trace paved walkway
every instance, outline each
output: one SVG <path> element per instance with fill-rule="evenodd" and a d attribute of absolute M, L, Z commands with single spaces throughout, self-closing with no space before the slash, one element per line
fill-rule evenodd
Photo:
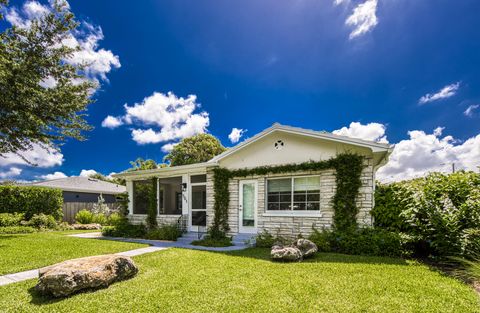
<path fill-rule="evenodd" d="M 190 244 L 191 240 L 182 240 L 182 237 L 178 242 L 127 238 L 109 237 L 105 237 L 99 232 L 92 233 L 84 233 L 69 235 L 68 236 L 91 239 L 110 240 L 128 242 L 141 243 L 151 245 L 148 247 L 142 248 L 116 253 L 116 255 L 127 256 L 131 257 L 148 253 L 164 250 L 172 247 L 211 251 L 228 251 L 241 250 L 247 248 L 249 245 L 243 244 L 227 247 L 211 247 L 195 246 Z M 36 269 L 0 276 L 0 286 L 11 284 L 17 282 L 38 278 L 39 273 L 39 269 Z"/>
<path fill-rule="evenodd" d="M 210 251 L 231 251 L 247 249 L 250 246 L 246 244 L 237 244 L 233 246 L 225 247 L 208 247 L 191 245 L 190 243 L 193 239 L 184 241 L 181 236 L 178 241 L 165 241 L 157 240 L 137 239 L 133 238 L 113 237 L 108 237 L 102 236 L 101 232 L 96 232 L 92 233 L 85 233 L 69 235 L 73 237 L 94 239 L 109 240 L 128 242 L 139 243 L 147 244 L 155 247 L 172 248 L 170 247 Z"/>

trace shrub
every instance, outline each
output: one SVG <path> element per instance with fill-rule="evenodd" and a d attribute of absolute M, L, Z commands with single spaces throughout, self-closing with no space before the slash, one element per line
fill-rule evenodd
<path fill-rule="evenodd" d="M 36 232 L 36 229 L 32 227 L 26 226 L 8 226 L 6 227 L 0 227 L 0 234 L 12 234 L 31 233 Z"/>
<path fill-rule="evenodd" d="M 106 215 L 102 214 L 95 214 L 94 213 L 92 222 L 95 223 L 102 225 L 108 225 L 108 219 Z"/>
<path fill-rule="evenodd" d="M 63 203 L 63 198 L 62 191 L 58 189 L 43 187 L 31 186 L 2 185 L 0 188 L 0 213 L 24 213 L 27 220 L 31 218 L 34 214 L 38 214 L 42 213 L 48 215 L 52 215 L 56 220 L 60 220 L 63 215 L 62 209 Z"/>
<path fill-rule="evenodd" d="M 374 219 L 374 226 L 393 231 L 399 232 L 408 229 L 408 225 L 404 218 L 401 214 L 404 209 L 403 202 L 398 200 L 395 196 L 396 192 L 398 192 L 400 188 L 398 184 L 391 184 L 387 185 L 383 184 L 377 184 L 375 191 L 375 205 L 371 212 L 371 214 Z"/>
<path fill-rule="evenodd" d="M 403 252 L 401 244 L 401 239 L 399 234 L 380 229 L 367 228 L 348 231 L 331 231 L 325 230 L 321 231 L 315 230 L 309 237 L 310 240 L 316 244 L 321 252 L 333 252 L 357 255 L 384 256 L 395 257 L 401 256 Z"/>
<path fill-rule="evenodd" d="M 256 246 L 259 247 L 271 248 L 274 244 L 287 244 L 288 240 L 285 238 L 279 235 L 278 231 L 276 235 L 277 236 L 271 235 L 268 231 L 264 229 L 261 233 L 257 234 L 256 239 Z"/>
<path fill-rule="evenodd" d="M 50 215 L 46 215 L 42 213 L 38 214 L 36 214 L 32 216 L 32 217 L 29 221 L 25 223 L 26 226 L 30 226 L 39 229 L 56 229 L 58 225 L 54 217 Z"/>
<path fill-rule="evenodd" d="M 461 253 L 464 257 L 471 258 L 475 258 L 480 256 L 480 228 L 472 228 L 470 229 L 466 229 L 463 233 L 460 242 L 461 249 Z"/>
<path fill-rule="evenodd" d="M 147 231 L 146 237 L 147 239 L 158 240 L 165 240 L 176 241 L 178 237 L 182 235 L 181 231 L 178 229 L 177 225 L 171 224 L 173 225 L 162 225 L 155 229 Z"/>
<path fill-rule="evenodd" d="M 390 191 L 388 198 L 385 194 L 378 199 L 373 215 L 376 220 L 375 225 L 387 229 L 392 229 L 403 232 L 409 236 L 409 246 L 413 248 L 416 255 L 431 255 L 441 257 L 456 255 L 463 256 L 468 253 L 464 246 L 468 244 L 464 240 L 471 241 L 472 237 L 468 234 L 470 229 L 478 228 L 480 224 L 480 174 L 461 171 L 453 174 L 431 173 L 426 177 L 392 184 L 388 187 Z M 397 222 L 401 219 L 405 222 Z M 388 216 L 391 212 L 392 216 Z"/>
<path fill-rule="evenodd" d="M 20 225 L 20 223 L 24 218 L 24 214 L 18 213 L 0 213 L 0 227 L 12 226 L 16 226 Z"/>
<path fill-rule="evenodd" d="M 125 221 L 125 217 L 121 216 L 121 214 L 119 213 L 113 213 L 108 216 L 108 225 L 115 226 Z"/>
<path fill-rule="evenodd" d="M 206 234 L 205 238 L 191 242 L 192 245 L 210 247 L 225 247 L 232 246 L 231 238 L 226 236 L 226 237 L 220 239 L 216 238 L 213 238 Z"/>
<path fill-rule="evenodd" d="M 312 234 L 309 236 L 309 240 L 310 240 L 316 244 L 318 248 L 318 252 L 330 252 L 331 250 L 330 242 L 332 239 L 332 233 L 333 232 L 324 230 L 320 231 L 314 229 Z"/>
<path fill-rule="evenodd" d="M 144 238 L 146 234 L 146 228 L 144 224 L 136 225 L 130 224 L 127 220 L 115 226 L 106 226 L 102 227 L 102 234 L 105 236 L 117 237 L 138 238 Z"/>
<path fill-rule="evenodd" d="M 93 213 L 89 211 L 84 209 L 85 210 L 81 210 L 75 215 L 75 219 L 77 223 L 82 224 L 89 224 L 93 223 L 94 218 L 94 214 Z"/>

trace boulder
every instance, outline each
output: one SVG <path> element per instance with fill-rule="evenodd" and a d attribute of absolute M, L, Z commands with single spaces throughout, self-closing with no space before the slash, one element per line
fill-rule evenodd
<path fill-rule="evenodd" d="M 316 244 L 311 241 L 307 239 L 299 238 L 301 239 L 296 240 L 296 241 L 293 245 L 296 247 L 301 251 L 303 258 L 307 258 L 313 256 L 318 250 Z"/>
<path fill-rule="evenodd" d="M 272 247 L 271 254 L 271 258 L 275 260 L 281 260 L 289 262 L 298 261 L 302 260 L 302 254 L 300 250 L 296 247 L 292 246 L 286 246 L 276 245 Z"/>
<path fill-rule="evenodd" d="M 39 281 L 35 287 L 40 293 L 57 297 L 63 297 L 79 291 L 86 289 L 106 287 L 114 282 L 133 277 L 137 274 L 138 269 L 131 258 L 123 256 L 113 255 L 101 255 L 70 260 L 59 263 L 39 270 Z"/>

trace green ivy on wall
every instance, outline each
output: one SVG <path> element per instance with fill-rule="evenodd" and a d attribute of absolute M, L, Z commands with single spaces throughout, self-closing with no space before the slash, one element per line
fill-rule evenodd
<path fill-rule="evenodd" d="M 155 177 L 151 178 L 151 185 L 149 189 L 149 194 L 147 212 L 147 225 L 149 229 L 154 229 L 158 226 L 157 219 L 157 179 L 158 178 Z"/>
<path fill-rule="evenodd" d="M 356 216 L 358 213 L 358 209 L 356 205 L 356 200 L 361 184 L 361 173 L 364 167 L 363 162 L 364 157 L 353 153 L 342 153 L 333 158 L 323 161 L 312 161 L 296 164 L 290 164 L 275 166 L 264 166 L 247 169 L 230 170 L 223 168 L 217 168 L 213 169 L 214 177 L 214 193 L 215 197 L 214 206 L 214 220 L 209 231 L 211 236 L 217 238 L 224 237 L 229 230 L 228 221 L 229 192 L 228 187 L 230 178 L 253 176 L 257 175 L 261 176 L 269 174 L 283 174 L 310 171 L 320 171 L 334 168 L 336 177 L 336 192 L 332 202 L 334 210 L 334 228 L 338 230 L 345 230 L 357 227 Z"/>

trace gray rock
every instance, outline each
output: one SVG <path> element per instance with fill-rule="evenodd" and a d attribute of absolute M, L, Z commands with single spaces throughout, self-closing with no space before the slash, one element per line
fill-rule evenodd
<path fill-rule="evenodd" d="M 286 246 L 276 245 L 272 247 L 271 254 L 271 258 L 275 260 L 281 260 L 291 262 L 296 261 L 300 261 L 302 258 L 302 254 L 300 250 L 296 247 L 292 246 Z"/>
<path fill-rule="evenodd" d="M 318 248 L 315 243 L 307 239 L 299 238 L 294 244 L 295 248 L 296 247 L 301 251 L 303 258 L 307 258 L 313 256 L 318 250 Z"/>
<path fill-rule="evenodd" d="M 65 261 L 39 270 L 39 281 L 35 287 L 40 293 L 57 297 L 63 297 L 84 289 L 108 287 L 111 283 L 133 277 L 137 274 L 138 269 L 131 258 L 123 256 L 111 255 L 102 255 L 82 258 Z"/>

